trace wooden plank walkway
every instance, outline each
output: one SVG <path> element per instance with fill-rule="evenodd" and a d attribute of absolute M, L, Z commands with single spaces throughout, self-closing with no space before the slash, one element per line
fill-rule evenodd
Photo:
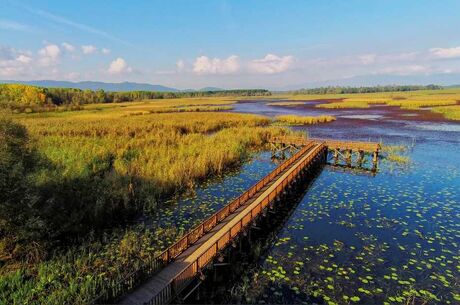
<path fill-rule="evenodd" d="M 140 285 L 132 285 L 134 289 L 118 300 L 118 304 L 165 304 L 171 302 L 199 273 L 205 266 L 239 234 L 248 228 L 251 224 L 273 200 L 277 198 L 294 180 L 301 171 L 317 162 L 325 162 L 327 149 L 324 143 L 305 142 L 301 150 L 274 170 L 246 192 L 192 230 L 158 257 L 164 264 L 157 273 Z"/>
<path fill-rule="evenodd" d="M 310 141 L 313 141 L 317 143 L 325 143 L 331 151 L 336 149 L 343 150 L 361 151 L 369 153 L 378 153 L 381 149 L 380 143 L 375 142 L 353 141 L 346 141 L 330 139 L 326 139 L 310 138 L 285 136 L 286 137 L 275 137 L 270 140 L 271 143 L 276 144 L 285 144 L 289 145 L 302 146 L 306 144 Z"/>

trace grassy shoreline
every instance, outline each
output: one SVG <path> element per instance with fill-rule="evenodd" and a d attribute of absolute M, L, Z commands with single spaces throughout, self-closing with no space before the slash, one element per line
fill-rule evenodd
<path fill-rule="evenodd" d="M 283 116 L 279 116 L 275 117 L 275 121 L 282 124 L 293 125 L 310 125 L 324 123 L 332 122 L 332 121 L 336 120 L 336 118 L 332 116 L 328 116 L 324 115 L 320 116 L 307 116 L 287 115 L 281 115 Z"/>
<path fill-rule="evenodd" d="M 270 137 L 291 132 L 284 128 L 271 126 L 272 121 L 265 117 L 247 114 L 208 112 L 191 112 L 157 113 L 153 112 L 166 106 L 137 103 L 126 107 L 102 107 L 96 111 L 97 105 L 91 105 L 90 109 L 64 113 L 17 114 L 8 116 L 26 128 L 38 162 L 32 169 L 26 171 L 27 180 L 31 183 L 31 191 L 42 208 L 34 214 L 42 223 L 37 229 L 40 237 L 34 238 L 15 235 L 14 231 L 3 234 L 0 243 L 0 303 L 43 304 L 85 304 L 110 282 L 121 278 L 173 242 L 181 232 L 172 228 L 146 229 L 142 227 L 127 227 L 121 230 L 115 228 L 133 213 L 144 210 L 161 210 L 161 202 L 165 199 L 195 187 L 197 183 L 223 173 L 229 168 L 235 168 L 248 157 L 251 152 L 263 146 Z M 50 251 L 58 246 L 53 240 L 73 236 L 86 241 L 82 244 Z M 192 107 L 220 107 L 229 101 L 219 101 L 215 106 L 207 99 Z M 144 115 L 126 115 L 135 111 L 150 111 Z M 31 257 L 27 254 L 36 252 L 36 256 Z"/>
<path fill-rule="evenodd" d="M 396 106 L 405 109 L 417 110 L 429 108 L 432 112 L 442 114 L 446 119 L 453 120 L 460 120 L 460 89 L 444 89 L 440 90 L 426 90 L 402 92 L 357 93 L 351 94 L 320 94 L 298 95 L 285 95 L 273 96 L 293 101 L 292 103 L 298 103 L 294 101 L 320 100 L 325 101 L 315 106 L 318 108 L 335 109 L 369 108 L 372 104 L 381 104 L 389 106 Z M 282 104 L 282 102 L 276 104 Z"/>

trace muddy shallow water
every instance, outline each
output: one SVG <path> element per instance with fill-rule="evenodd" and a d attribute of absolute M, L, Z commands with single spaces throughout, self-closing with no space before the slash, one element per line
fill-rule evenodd
<path fill-rule="evenodd" d="M 295 209 L 261 257 L 233 283 L 228 283 L 233 289 L 221 300 L 226 303 L 376 304 L 460 304 L 460 123 L 442 120 L 436 115 L 376 107 L 352 110 L 324 110 L 310 106 L 290 107 L 268 106 L 262 101 L 235 104 L 233 111 L 273 116 L 283 114 L 315 115 L 324 114 L 335 115 L 338 119 L 331 123 L 298 127 L 314 137 L 382 141 L 386 144 L 405 144 L 409 148 L 404 154 L 410 158 L 410 164 L 399 165 L 382 158 L 379 163 L 379 170 L 376 176 L 335 170 L 326 166 L 301 199 Z M 257 155 L 239 170 L 198 188 L 193 195 L 171 202 L 171 209 L 161 221 L 187 228 L 195 221 L 213 212 L 262 177 L 276 166 L 270 159 L 270 153 L 264 152 Z"/>

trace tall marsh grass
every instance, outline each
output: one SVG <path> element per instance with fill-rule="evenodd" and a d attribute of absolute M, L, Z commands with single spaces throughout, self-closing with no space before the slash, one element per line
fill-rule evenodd
<path fill-rule="evenodd" d="M 430 110 L 436 113 L 440 113 L 445 117 L 452 120 L 460 120 L 460 105 L 456 105 L 452 106 L 449 106 L 435 107 Z"/>
<path fill-rule="evenodd" d="M 37 260 L 27 263 L 21 260 L 20 249 L 27 249 L 9 239 L 0 238 L 0 304 L 86 304 L 105 287 L 136 269 L 144 261 L 150 258 L 174 241 L 180 232 L 174 228 L 136 229 L 114 230 L 112 226 L 117 225 L 134 211 L 149 210 L 161 211 L 162 200 L 191 187 L 198 182 L 214 175 L 220 175 L 228 168 L 236 166 L 246 159 L 252 151 L 262 147 L 270 137 L 288 133 L 285 128 L 269 126 L 273 121 L 263 116 L 230 113 L 206 112 L 149 113 L 160 107 L 150 107 L 148 114 L 125 116 L 131 111 L 130 107 L 106 107 L 102 105 L 92 105 L 87 110 L 64 113 L 18 114 L 11 117 L 26 127 L 32 142 L 42 160 L 35 171 L 29 173 L 28 178 L 37 189 L 36 196 L 50 196 L 43 198 L 37 197 L 44 205 L 46 220 L 46 232 L 51 232 L 47 240 L 33 240 L 38 245 L 52 243 L 54 252 L 49 251 Z M 69 247 L 70 242 L 56 248 L 56 240 L 48 240 L 54 238 L 65 238 L 69 236 L 78 236 L 78 241 L 85 240 L 84 245 L 77 243 Z M 107 230 L 103 239 L 100 235 L 101 228 Z M 141 103 L 133 106 L 146 107 Z M 191 107 L 209 107 L 203 105 Z"/>
<path fill-rule="evenodd" d="M 275 117 L 276 122 L 284 123 L 290 125 L 310 125 L 314 124 L 330 122 L 336 120 L 336 118 L 332 116 L 328 116 L 324 115 L 320 116 L 308 116 L 286 115 L 281 115 L 283 116 L 279 116 Z"/>
<path fill-rule="evenodd" d="M 364 108 L 368 108 L 373 104 L 385 104 L 389 106 L 396 106 L 405 109 L 412 109 L 416 110 L 422 108 L 430 108 L 430 111 L 443 114 L 447 119 L 460 120 L 458 113 L 460 108 L 460 90 L 456 89 L 447 89 L 443 90 L 435 90 L 431 91 L 427 90 L 404 92 L 371 93 L 367 94 L 342 94 L 326 95 L 322 95 L 299 96 L 285 96 L 284 98 L 295 100 L 332 99 L 339 99 L 336 101 L 326 102 L 315 106 L 319 108 L 332 109 Z"/>

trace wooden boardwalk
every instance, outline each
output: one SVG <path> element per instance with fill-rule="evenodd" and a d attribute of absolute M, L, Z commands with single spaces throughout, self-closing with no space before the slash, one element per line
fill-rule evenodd
<path fill-rule="evenodd" d="M 352 141 L 337 140 L 331 139 L 322 139 L 314 138 L 296 137 L 286 136 L 284 137 L 274 137 L 269 141 L 273 144 L 280 144 L 298 146 L 302 146 L 307 144 L 308 142 L 313 141 L 317 143 L 325 143 L 329 150 L 345 150 L 360 151 L 368 153 L 380 152 L 381 148 L 380 144 L 376 142 Z"/>
<path fill-rule="evenodd" d="M 353 141 L 348 141 L 328 139 L 324 139 L 310 138 L 286 136 L 284 137 L 276 137 L 271 139 L 270 142 L 274 151 L 275 151 L 274 155 L 279 154 L 283 155 L 285 150 L 293 148 L 297 149 L 312 141 L 318 143 L 324 143 L 333 156 L 334 164 L 338 164 L 342 160 L 348 167 L 352 167 L 353 159 L 359 168 L 364 162 L 365 155 L 372 155 L 372 171 L 376 171 L 377 169 L 378 158 L 381 147 L 380 143 L 375 142 Z"/>
<path fill-rule="evenodd" d="M 124 295 L 117 300 L 117 304 L 166 304 L 172 302 L 201 272 L 204 268 L 240 234 L 246 231 L 259 216 L 294 182 L 300 173 L 318 163 L 326 163 L 327 149 L 324 143 L 311 142 L 305 142 L 301 149 L 290 158 L 281 164 L 277 168 L 240 196 L 197 226 L 141 270 L 134 273 L 108 291 L 104 291 L 95 303 L 108 303 L 113 296 Z"/>

